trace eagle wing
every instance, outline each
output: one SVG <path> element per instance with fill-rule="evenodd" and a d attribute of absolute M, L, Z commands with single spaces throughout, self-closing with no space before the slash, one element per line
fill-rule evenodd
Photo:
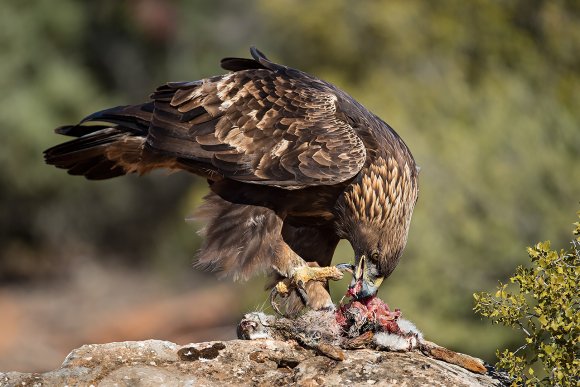
<path fill-rule="evenodd" d="M 169 83 L 159 88 L 152 96 L 154 107 L 146 145 L 156 151 L 167 153 L 178 159 L 181 164 L 201 165 L 227 178 L 239 181 L 295 189 L 315 185 L 332 185 L 348 180 L 357 174 L 365 163 L 366 151 L 363 143 L 340 108 L 341 95 L 329 84 L 296 70 L 270 62 L 254 47 L 251 52 L 255 60 L 230 58 L 222 60 L 222 66 L 233 73 L 193 82 Z"/>

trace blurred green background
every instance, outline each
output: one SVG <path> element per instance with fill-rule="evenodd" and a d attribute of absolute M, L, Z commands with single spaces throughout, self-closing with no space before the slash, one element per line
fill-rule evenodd
<path fill-rule="evenodd" d="M 155 87 L 167 81 L 192 80 L 220 73 L 219 59 L 226 56 L 248 56 L 249 45 L 255 45 L 273 60 L 305 71 L 336 84 L 392 125 L 408 144 L 421 168 L 420 193 L 404 258 L 379 295 L 422 329 L 429 340 L 494 362 L 494 349 L 516 345 L 518 333 L 490 325 L 473 314 L 472 292 L 493 289 L 499 280 L 506 280 L 515 267 L 526 262 L 525 246 L 550 238 L 555 246 L 566 247 L 580 198 L 580 1 L 495 1 L 374 1 L 282 0 L 220 1 L 106 0 L 98 1 L 6 0 L 0 13 L 0 204 L 0 368 L 33 371 L 55 368 L 69 351 L 83 343 L 156 337 L 184 341 L 235 336 L 235 323 L 245 311 L 267 308 L 262 278 L 245 285 L 231 285 L 190 267 L 201 239 L 194 233 L 200 226 L 184 223 L 206 190 L 204 181 L 185 174 L 156 173 L 140 178 L 133 176 L 92 183 L 43 164 L 42 150 L 64 140 L 53 133 L 55 127 L 76 122 L 85 115 L 110 106 L 143 102 Z M 347 243 L 336 252 L 335 263 L 353 259 Z M 333 288 L 337 300 L 346 286 L 344 282 Z"/>

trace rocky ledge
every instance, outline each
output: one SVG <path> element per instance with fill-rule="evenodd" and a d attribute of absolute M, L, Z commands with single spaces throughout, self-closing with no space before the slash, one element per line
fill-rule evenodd
<path fill-rule="evenodd" d="M 401 352 L 376 351 L 371 349 L 344 350 L 344 360 L 334 360 L 313 349 L 307 349 L 292 340 L 259 339 L 250 341 L 244 340 L 199 343 L 182 346 L 166 341 L 154 340 L 85 345 L 69 354 L 59 369 L 41 374 L 12 372 L 0 373 L 0 386 L 180 386 L 213 386 L 236 385 L 266 386 L 287 385 L 311 386 L 356 385 L 395 386 L 500 386 L 502 382 L 489 375 L 473 373 L 461 367 L 432 358 L 417 351 Z"/>

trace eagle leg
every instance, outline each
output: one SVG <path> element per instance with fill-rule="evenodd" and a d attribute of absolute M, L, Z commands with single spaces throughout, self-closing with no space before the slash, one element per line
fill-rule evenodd
<path fill-rule="evenodd" d="M 329 280 L 338 280 L 342 279 L 343 275 L 342 271 L 338 268 L 334 266 L 323 267 L 311 266 L 304 266 L 296 269 L 290 278 L 291 282 L 299 289 L 303 289 L 307 282 L 312 281 L 317 281 L 326 282 Z"/>
<path fill-rule="evenodd" d="M 312 266 L 317 263 L 310 263 L 306 265 L 296 268 L 290 276 L 278 282 L 273 288 L 270 294 L 270 302 L 273 308 L 278 314 L 288 317 L 289 313 L 287 307 L 285 312 L 281 311 L 278 301 L 279 298 L 285 299 L 290 296 L 293 291 L 295 291 L 303 305 L 312 306 L 321 303 L 313 298 L 320 297 L 321 290 L 328 298 L 329 296 L 325 288 L 328 280 L 339 280 L 344 276 L 339 268 L 333 266 L 325 267 Z M 318 308 L 325 309 L 328 305 L 322 305 Z"/>

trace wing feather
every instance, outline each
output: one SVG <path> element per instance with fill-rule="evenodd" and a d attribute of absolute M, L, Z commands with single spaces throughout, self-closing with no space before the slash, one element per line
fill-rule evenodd
<path fill-rule="evenodd" d="M 360 171 L 366 159 L 365 146 L 349 122 L 343 119 L 345 112 L 339 111 L 339 98 L 345 99 L 333 86 L 301 72 L 270 62 L 258 50 L 253 50 L 254 61 L 228 58 L 221 64 L 235 72 L 194 82 L 168 84 L 161 87 L 152 95 L 155 107 L 147 143 L 151 148 L 195 161 L 209 162 L 208 167 L 223 176 L 240 181 L 270 185 L 291 189 L 315 185 L 333 185 L 350 179 Z"/>

